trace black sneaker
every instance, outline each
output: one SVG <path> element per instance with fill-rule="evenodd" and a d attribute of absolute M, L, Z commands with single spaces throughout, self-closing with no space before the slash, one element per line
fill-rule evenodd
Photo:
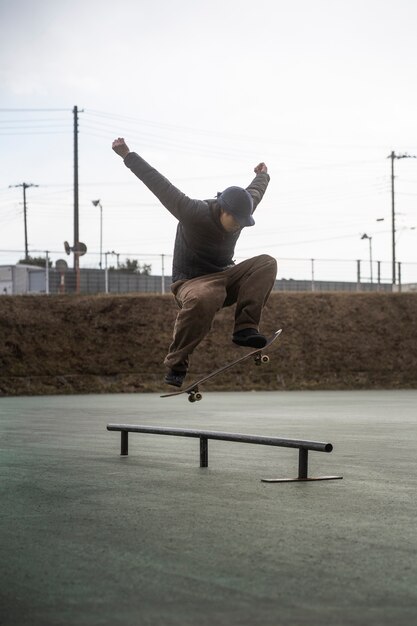
<path fill-rule="evenodd" d="M 172 385 L 176 387 L 181 387 L 185 378 L 186 374 L 186 372 L 184 371 L 180 371 L 172 369 L 170 370 L 169 370 L 165 376 L 164 380 L 166 384 Z"/>
<path fill-rule="evenodd" d="M 253 328 L 247 328 L 233 334 L 232 341 L 236 344 L 240 346 L 256 348 L 261 348 L 265 346 L 267 342 L 267 338 L 263 335 L 259 333 L 257 329 Z"/>

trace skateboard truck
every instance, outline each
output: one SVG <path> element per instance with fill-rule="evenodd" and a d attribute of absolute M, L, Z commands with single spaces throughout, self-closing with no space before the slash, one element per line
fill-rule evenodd
<path fill-rule="evenodd" d="M 188 398 L 189 402 L 194 402 L 202 400 L 202 393 L 198 391 L 198 387 L 196 387 L 192 390 L 188 391 Z"/>
<path fill-rule="evenodd" d="M 255 364 L 258 366 L 265 364 L 269 362 L 270 358 L 268 355 L 259 354 L 254 357 Z"/>

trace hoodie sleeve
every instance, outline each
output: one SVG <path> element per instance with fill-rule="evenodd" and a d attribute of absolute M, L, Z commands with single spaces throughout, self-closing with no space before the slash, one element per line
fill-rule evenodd
<path fill-rule="evenodd" d="M 124 160 L 125 165 L 139 178 L 158 199 L 169 212 L 180 221 L 187 221 L 191 219 L 199 212 L 202 201 L 191 199 L 178 189 L 167 179 L 135 152 L 130 152 Z"/>
<path fill-rule="evenodd" d="M 270 178 L 269 174 L 265 173 L 260 173 L 254 178 L 250 184 L 246 189 L 252 197 L 253 201 L 253 213 L 257 206 L 261 201 L 269 183 Z"/>

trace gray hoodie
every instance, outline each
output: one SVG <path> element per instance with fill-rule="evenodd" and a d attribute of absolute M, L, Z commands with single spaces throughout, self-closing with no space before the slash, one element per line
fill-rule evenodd
<path fill-rule="evenodd" d="M 125 164 L 150 190 L 159 200 L 179 221 L 175 240 L 172 273 L 172 281 L 186 280 L 200 276 L 222 271 L 234 264 L 233 258 L 236 243 L 241 233 L 241 229 L 233 233 L 226 232 L 220 223 L 220 207 L 215 199 L 203 200 L 190 199 L 136 153 L 131 151 L 124 160 Z M 269 182 L 270 176 L 266 173 L 261 173 L 256 176 L 247 188 L 253 199 L 253 211 L 262 199 Z"/>

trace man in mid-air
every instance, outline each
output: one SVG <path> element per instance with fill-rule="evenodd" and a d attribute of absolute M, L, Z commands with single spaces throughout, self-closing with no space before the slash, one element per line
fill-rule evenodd
<path fill-rule="evenodd" d="M 130 151 L 123 138 L 113 140 L 112 149 L 123 158 L 125 164 L 150 190 L 178 221 L 173 260 L 171 289 L 179 309 L 174 328 L 173 339 L 164 363 L 167 368 L 165 382 L 180 388 L 187 373 L 190 355 L 210 330 L 216 311 L 236 303 L 235 318 L 232 341 L 239 346 L 262 348 L 267 342 L 266 337 L 258 331 L 262 312 L 275 282 L 277 267 L 276 260 L 268 255 L 260 255 L 236 264 L 233 260 L 235 246 L 243 228 L 255 225 L 253 213 L 263 196 L 270 180 L 265 163 L 259 163 L 254 169 L 256 176 L 246 189 L 235 186 L 228 187 L 215 198 L 206 200 L 190 199 L 136 153 Z"/>

